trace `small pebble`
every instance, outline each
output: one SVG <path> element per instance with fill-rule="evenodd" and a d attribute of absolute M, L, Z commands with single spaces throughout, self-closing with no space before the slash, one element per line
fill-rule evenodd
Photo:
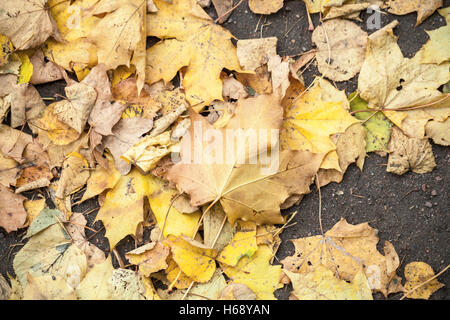
<path fill-rule="evenodd" d="M 425 206 L 429 208 L 430 208 L 434 205 L 430 202 L 428 200 L 426 203 L 425 201 Z"/>
<path fill-rule="evenodd" d="M 339 190 L 335 193 L 338 195 L 342 195 L 345 193 L 341 190 Z"/>
<path fill-rule="evenodd" d="M 431 192 L 432 197 L 433 196 L 436 196 L 438 194 L 436 190 L 433 189 Z"/>

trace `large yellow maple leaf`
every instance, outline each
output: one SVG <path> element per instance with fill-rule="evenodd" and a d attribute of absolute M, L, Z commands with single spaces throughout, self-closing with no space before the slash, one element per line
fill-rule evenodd
<path fill-rule="evenodd" d="M 335 97 L 329 95 L 331 85 L 324 81 L 318 81 L 311 89 L 295 99 L 292 105 L 287 107 L 285 111 L 285 119 L 280 137 L 282 149 L 311 151 L 309 152 L 328 154 L 321 165 L 322 169 L 333 169 L 341 171 L 335 145 L 330 137 L 334 134 L 343 133 L 351 125 L 359 122 L 356 118 L 352 117 L 344 107 L 343 102 L 336 89 Z"/>
<path fill-rule="evenodd" d="M 278 138 L 282 120 L 282 110 L 277 97 L 261 95 L 253 98 L 239 100 L 235 114 L 225 127 L 218 129 L 208 123 L 206 119 L 194 112 L 190 113 L 192 124 L 187 135 L 181 141 L 181 160 L 169 169 L 167 177 L 169 181 L 176 183 L 178 188 L 190 195 L 192 207 L 210 203 L 210 208 L 215 203 L 220 202 L 231 224 L 238 219 L 255 222 L 259 224 L 270 223 L 283 223 L 284 219 L 280 214 L 280 207 L 289 196 L 295 194 L 304 194 L 309 192 L 309 186 L 323 159 L 323 154 L 288 150 L 278 153 Z M 262 139 L 265 132 L 266 142 Z M 270 158 L 265 157 L 270 154 Z"/>
<path fill-rule="evenodd" d="M 225 68 L 231 70 L 241 70 L 236 53 L 236 49 L 231 42 L 232 34 L 227 30 L 215 24 L 197 3 L 195 0 L 175 0 L 170 3 L 163 0 L 156 0 L 154 4 L 158 7 L 158 11 L 147 15 L 147 35 L 158 37 L 161 41 L 147 50 L 146 81 L 151 84 L 162 79 L 166 82 L 170 81 L 182 67 L 188 66 L 183 81 L 183 85 L 186 90 L 186 99 L 192 106 L 196 106 L 200 109 L 214 100 L 222 100 L 222 82 L 220 78 L 220 72 Z"/>

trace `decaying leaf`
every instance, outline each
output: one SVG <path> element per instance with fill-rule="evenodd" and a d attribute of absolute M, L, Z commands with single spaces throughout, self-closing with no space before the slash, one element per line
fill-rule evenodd
<path fill-rule="evenodd" d="M 15 231 L 24 226 L 26 220 L 27 214 L 24 208 L 23 203 L 26 198 L 18 194 L 13 193 L 13 192 L 1 184 L 0 185 L 0 226 L 4 228 L 8 232 Z"/>
<path fill-rule="evenodd" d="M 371 289 L 387 295 L 387 289 L 394 276 L 400 261 L 393 247 L 389 242 L 385 242 L 385 256 L 378 252 L 377 248 L 378 238 L 376 234 L 377 230 L 370 227 L 367 222 L 356 225 L 349 224 L 345 219 L 341 219 L 335 226 L 324 234 L 324 236 L 320 235 L 297 239 L 292 240 L 295 247 L 295 254 L 282 260 L 282 264 L 286 270 L 297 273 L 312 273 L 317 266 L 322 265 L 333 272 L 336 277 L 341 280 L 352 281 L 359 271 L 363 271 Z"/>
<path fill-rule="evenodd" d="M 216 203 L 220 201 L 231 223 L 240 218 L 261 223 L 281 223 L 285 220 L 280 215 L 279 207 L 290 194 L 294 193 L 301 194 L 309 192 L 309 184 L 317 169 L 318 162 L 322 160 L 322 155 L 316 155 L 306 152 L 297 152 L 287 151 L 279 153 L 279 162 L 266 164 L 258 163 L 257 158 L 264 151 L 269 153 L 272 147 L 278 145 L 278 136 L 272 134 L 280 129 L 281 121 L 281 106 L 277 105 L 276 97 L 262 95 L 254 98 L 249 98 L 238 102 L 236 113 L 224 128 L 216 129 L 208 123 L 206 119 L 193 113 L 191 115 L 192 124 L 188 134 L 184 136 L 181 142 L 181 161 L 170 168 L 167 177 L 171 181 L 175 182 L 178 188 L 190 195 L 192 206 L 199 206 L 209 202 Z M 239 133 L 248 130 L 259 130 L 259 134 L 266 134 L 266 141 L 257 145 L 251 145 L 248 134 L 241 134 L 226 140 L 226 130 Z M 222 141 L 213 139 L 198 139 L 196 131 L 200 127 L 210 131 L 211 137 L 222 137 Z"/>
<path fill-rule="evenodd" d="M 183 80 L 183 85 L 186 90 L 186 98 L 189 103 L 199 109 L 215 100 L 222 100 L 222 83 L 220 79 L 220 73 L 224 67 L 230 70 L 241 70 L 236 54 L 236 49 L 230 41 L 233 36 L 229 31 L 213 23 L 211 19 L 194 0 L 176 0 L 171 3 L 161 0 L 155 0 L 155 5 L 159 8 L 158 12 L 147 15 L 147 36 L 155 36 L 163 40 L 147 50 L 146 81 L 151 84 L 163 79 L 165 83 L 171 80 L 182 67 L 189 66 Z"/>
<path fill-rule="evenodd" d="M 233 267 L 222 265 L 222 268 L 225 274 L 231 279 L 232 283 L 239 283 L 245 285 L 254 293 L 258 299 L 264 300 L 269 299 L 275 299 L 273 292 L 282 286 L 279 282 L 281 274 L 281 266 L 272 266 L 269 263 L 273 255 L 272 250 L 267 245 L 261 245 L 251 258 L 245 257 L 242 258 L 235 267 Z"/>
<path fill-rule="evenodd" d="M 297 299 L 302 300 L 372 300 L 372 292 L 366 277 L 362 271 L 359 271 L 355 276 L 350 283 L 348 283 L 335 277 L 332 271 L 321 265 L 318 265 L 314 270 L 305 274 L 301 273 L 296 273 L 285 270 L 283 270 L 291 280 L 294 289 L 293 293 Z"/>
<path fill-rule="evenodd" d="M 21 50 L 37 47 L 42 44 L 51 36 L 57 36 L 58 32 L 55 24 L 46 7 L 47 0 L 7 0 L 2 3 L 2 10 L 0 13 L 0 33 L 8 37 L 11 41 L 16 49 Z"/>
<path fill-rule="evenodd" d="M 411 262 L 405 266 L 405 270 L 404 271 L 406 282 L 404 286 L 407 293 L 405 297 L 412 299 L 427 299 L 436 291 L 445 286 L 436 279 L 429 281 L 428 280 L 434 276 L 435 274 L 431 266 L 423 262 Z M 427 281 L 429 282 L 425 283 Z"/>
<path fill-rule="evenodd" d="M 312 35 L 312 40 L 318 48 L 318 50 L 315 56 L 318 63 L 318 69 L 323 75 L 331 80 L 338 81 L 342 81 L 349 80 L 359 72 L 363 63 L 366 50 L 367 38 L 367 34 L 356 24 L 347 20 L 341 19 L 335 19 L 325 22 L 316 28 Z"/>
<path fill-rule="evenodd" d="M 285 111 L 285 120 L 283 124 L 283 129 L 280 135 L 281 145 L 283 149 L 311 151 L 309 152 L 328 154 L 321 166 L 324 169 L 333 169 L 341 171 L 338 161 L 338 157 L 336 153 L 336 146 L 331 139 L 331 135 L 338 133 L 343 133 L 349 126 L 358 122 L 358 120 L 351 116 L 345 108 L 343 103 L 347 104 L 347 100 L 344 102 L 338 96 L 332 97 L 328 96 L 327 82 L 317 82 L 309 91 L 299 96 Z"/>
<path fill-rule="evenodd" d="M 162 270 L 166 269 L 168 266 L 166 260 L 170 252 L 167 246 L 160 242 L 152 242 L 133 250 L 126 253 L 126 258 L 133 264 L 138 266 L 140 271 L 144 276 L 149 277 L 153 273 Z"/>
<path fill-rule="evenodd" d="M 424 173 L 431 172 L 436 165 L 434 156 L 432 151 L 432 147 L 427 138 L 423 139 L 411 138 L 403 134 L 399 129 L 394 127 L 392 130 L 391 139 L 389 143 L 389 157 L 387 171 L 401 175 L 402 174 L 410 170 L 416 173 Z"/>
<path fill-rule="evenodd" d="M 420 24 L 428 17 L 437 9 L 443 5 L 443 0 L 411 0 L 407 1 L 397 0 L 388 0 L 386 3 L 389 12 L 398 15 L 403 15 L 417 11 L 417 16 L 416 27 Z"/>
<path fill-rule="evenodd" d="M 169 235 L 166 242 L 170 247 L 174 260 L 184 274 L 185 274 L 194 281 L 202 283 L 207 282 L 211 279 L 216 269 L 214 258 L 217 256 L 217 251 L 213 249 L 210 249 L 200 243 L 185 237 L 181 236 L 176 237 L 172 235 Z"/>
<path fill-rule="evenodd" d="M 249 3 L 249 7 L 252 11 L 253 12 L 257 14 L 265 14 L 267 15 L 276 12 L 282 8 L 284 0 L 250 0 Z"/>
<path fill-rule="evenodd" d="M 437 88 L 443 84 L 447 83 L 450 79 L 449 63 L 443 63 L 439 65 L 433 64 L 423 64 L 420 62 L 421 58 L 421 54 L 416 54 L 412 59 L 404 58 L 400 48 L 397 43 L 397 38 L 393 33 L 393 29 L 398 23 L 396 20 L 381 29 L 375 32 L 369 36 L 365 60 L 361 69 L 358 81 L 358 88 L 361 97 L 368 102 L 369 108 L 398 109 L 430 104 L 441 98 L 442 93 Z"/>

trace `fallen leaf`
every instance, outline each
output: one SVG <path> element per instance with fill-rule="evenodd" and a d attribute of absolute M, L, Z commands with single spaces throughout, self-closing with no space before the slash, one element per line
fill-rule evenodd
<path fill-rule="evenodd" d="M 382 29 L 370 34 L 365 59 L 358 80 L 358 88 L 361 98 L 367 101 L 369 108 L 398 109 L 432 103 L 441 98 L 442 93 L 436 89 L 450 80 L 449 63 L 443 63 L 439 65 L 431 64 L 420 64 L 421 54 L 416 54 L 412 59 L 404 58 L 400 48 L 397 43 L 397 38 L 393 33 L 393 29 L 399 22 L 393 21 Z"/>
<path fill-rule="evenodd" d="M 202 283 L 208 282 L 212 277 L 216 269 L 214 258 L 217 256 L 217 251 L 213 249 L 210 249 L 198 242 L 182 236 L 175 237 L 174 235 L 169 235 L 165 243 L 169 246 L 174 260 L 180 268 L 182 272 L 194 281 Z"/>
<path fill-rule="evenodd" d="M 322 265 L 333 272 L 340 280 L 352 281 L 359 271 L 363 271 L 369 282 L 370 289 L 381 292 L 386 295 L 389 284 L 393 278 L 400 262 L 394 248 L 389 242 L 385 242 L 385 256 L 378 252 L 377 247 L 378 239 L 377 235 L 377 230 L 370 227 L 367 222 L 356 225 L 349 224 L 345 219 L 341 219 L 335 226 L 324 234 L 324 236 L 320 235 L 291 240 L 295 247 L 295 253 L 281 261 L 285 269 L 292 272 L 305 274 L 313 271 L 317 266 Z"/>
<path fill-rule="evenodd" d="M 245 70 L 254 71 L 258 68 L 268 63 L 270 57 L 277 55 L 276 50 L 277 43 L 278 39 L 275 37 L 270 37 L 266 38 L 254 39 L 239 40 L 237 43 L 237 55 L 240 64 Z"/>
<path fill-rule="evenodd" d="M 104 204 L 101 207 L 97 215 L 96 220 L 102 220 L 106 230 L 105 236 L 109 239 L 110 250 L 114 249 L 117 243 L 128 235 L 135 235 L 138 224 L 144 220 L 144 200 L 148 193 L 148 185 L 147 178 L 134 169 L 128 175 L 120 177 L 114 188 L 107 192 Z"/>
<path fill-rule="evenodd" d="M 266 14 L 266 15 L 277 12 L 278 11 L 282 8 L 284 0 L 249 0 L 249 7 L 252 12 L 258 14 Z"/>
<path fill-rule="evenodd" d="M 20 195 L 13 193 L 12 191 L 0 184 L 0 226 L 4 228 L 8 233 L 12 231 L 17 231 L 18 229 L 23 227 L 26 221 L 27 213 L 23 207 L 23 203 L 26 198 Z"/>
<path fill-rule="evenodd" d="M 343 133 L 347 128 L 353 124 L 358 123 L 358 120 L 352 117 L 344 107 L 342 100 L 338 97 L 326 97 L 326 84 L 318 81 L 311 89 L 298 97 L 294 101 L 285 111 L 285 120 L 283 124 L 283 129 L 280 135 L 281 145 L 283 149 L 298 150 L 303 150 L 318 153 L 328 154 L 326 160 L 321 164 L 321 168 L 326 169 L 333 169 L 341 171 L 336 152 L 336 146 L 331 139 L 331 135 L 338 133 Z"/>
<path fill-rule="evenodd" d="M 392 13 L 396 15 L 403 15 L 417 11 L 417 16 L 416 27 L 420 24 L 428 17 L 434 13 L 434 11 L 443 5 L 443 0 L 412 0 L 408 1 L 394 0 L 389 0 L 385 3 L 388 8 L 388 12 Z"/>
<path fill-rule="evenodd" d="M 239 261 L 242 257 L 246 256 L 250 258 L 257 250 L 256 231 L 256 223 L 249 221 L 248 222 L 237 220 L 237 230 L 233 238 L 230 242 L 219 254 L 216 260 L 221 263 L 234 267 Z"/>
<path fill-rule="evenodd" d="M 351 110 L 356 118 L 363 121 L 362 125 L 366 134 L 365 142 L 366 140 L 366 152 L 382 151 L 387 153 L 389 140 L 390 140 L 392 124 L 386 116 L 382 112 L 369 110 L 367 102 L 360 98 L 356 93 L 349 94 L 349 99 L 351 107 Z M 359 112 L 366 109 L 367 111 Z"/>
<path fill-rule="evenodd" d="M 32 137 L 28 134 L 18 130 L 16 130 L 4 124 L 0 124 L 0 150 L 4 155 L 9 157 L 20 163 L 23 159 L 23 153 L 25 148 L 28 144 L 32 143 Z"/>
<path fill-rule="evenodd" d="M 423 139 L 413 138 L 408 137 L 402 133 L 399 129 L 394 127 L 392 130 L 391 139 L 389 143 L 389 158 L 387 166 L 387 171 L 400 175 L 410 170 L 411 171 L 421 174 L 430 172 L 436 167 L 435 159 L 432 151 L 432 147 L 427 138 Z"/>
<path fill-rule="evenodd" d="M 355 76 L 360 70 L 364 60 L 366 49 L 367 37 L 367 33 L 356 24 L 347 20 L 341 19 L 335 19 L 326 21 L 315 29 L 312 35 L 312 41 L 317 47 L 317 52 L 315 56 L 318 64 L 318 69 L 323 75 L 331 80 L 338 81 L 343 81 L 348 80 Z"/>
<path fill-rule="evenodd" d="M 171 250 L 161 242 L 151 242 L 126 253 L 125 257 L 133 264 L 138 266 L 140 271 L 144 276 L 149 277 L 153 273 L 161 270 L 165 270 L 168 266 L 166 260 Z"/>
<path fill-rule="evenodd" d="M 222 290 L 220 298 L 222 300 L 256 300 L 256 296 L 246 285 L 239 283 L 232 283 Z"/>
<path fill-rule="evenodd" d="M 231 41 L 233 37 L 229 31 L 213 23 L 211 19 L 194 0 L 177 0 L 170 4 L 162 0 L 155 0 L 155 5 L 159 8 L 158 13 L 147 14 L 147 36 L 155 36 L 163 40 L 147 50 L 147 58 L 146 79 L 147 83 L 151 84 L 163 79 L 165 83 L 169 82 L 183 66 L 189 66 L 183 80 L 183 86 L 186 91 L 186 98 L 189 103 L 198 110 L 209 104 L 214 100 L 222 100 L 222 83 L 220 79 L 220 72 L 225 68 L 229 70 L 241 70 L 236 54 L 236 50 Z M 166 66 L 160 69 L 162 65 Z"/>
<path fill-rule="evenodd" d="M 34 276 L 30 274 L 27 274 L 27 283 L 24 288 L 23 295 L 23 300 L 76 300 L 76 295 L 73 288 L 67 285 L 66 280 L 60 277 L 56 277 L 51 275 Z"/>
<path fill-rule="evenodd" d="M 450 61 L 450 51 L 447 45 L 450 41 L 450 10 L 448 7 L 437 11 L 446 19 L 447 25 L 434 30 L 425 31 L 428 35 L 430 39 L 427 42 L 420 50 L 422 54 L 421 63 L 433 63 L 438 64 Z"/>
<path fill-rule="evenodd" d="M 423 285 L 423 283 L 427 281 L 435 275 L 435 274 L 431 266 L 423 262 L 411 262 L 405 266 L 404 273 L 406 281 L 404 287 L 406 292 L 408 293 L 405 297 L 412 299 L 423 299 L 427 300 L 434 292 L 445 286 L 436 279 L 434 279 Z M 422 285 L 418 289 L 414 289 L 420 285 Z M 413 289 L 415 290 L 409 293 Z"/>
<path fill-rule="evenodd" d="M 251 258 L 245 257 L 242 258 L 235 267 L 221 265 L 225 274 L 231 279 L 232 283 L 238 283 L 246 285 L 256 296 L 258 300 L 274 300 L 275 298 L 273 294 L 274 291 L 282 286 L 279 282 L 281 274 L 281 266 L 277 265 L 270 265 L 269 261 L 270 261 L 273 255 L 272 250 L 266 245 L 258 246 L 258 249 Z"/>
<path fill-rule="evenodd" d="M 199 220 L 201 215 L 199 211 L 195 211 L 194 213 L 184 214 L 178 211 L 172 204 L 173 199 L 177 196 L 178 192 L 170 187 L 167 182 L 159 179 L 150 175 L 148 177 L 149 190 L 151 194 L 148 197 L 149 204 L 152 212 L 155 217 L 157 224 L 162 231 L 164 238 L 171 234 L 175 236 L 179 236 L 182 234 L 189 237 L 193 237 Z"/>
<path fill-rule="evenodd" d="M 296 273 L 285 270 L 282 271 L 287 274 L 291 281 L 294 289 L 293 294 L 300 300 L 373 300 L 372 296 L 372 292 L 370 288 L 366 277 L 362 271 L 359 271 L 355 276 L 350 283 L 348 283 L 335 277 L 332 271 L 321 265 L 318 265 L 314 270 L 307 273 Z"/>
<path fill-rule="evenodd" d="M 11 41 L 17 50 L 23 50 L 40 46 L 51 36 L 57 36 L 58 32 L 57 28 L 46 6 L 47 0 L 18 0 L 16 1 L 6 1 L 2 3 L 2 10 L 0 13 L 0 33 L 8 37 Z"/>
<path fill-rule="evenodd" d="M 87 271 L 87 262 L 85 254 L 76 246 L 72 244 L 70 236 L 66 232 L 59 223 L 55 223 L 43 230 L 33 235 L 29 240 L 16 255 L 13 262 L 13 267 L 19 281 L 23 287 L 26 287 L 28 274 L 34 277 L 48 276 L 53 277 L 60 278 L 68 284 L 71 288 L 76 288 L 79 284 Z"/>
<path fill-rule="evenodd" d="M 86 275 L 76 290 L 76 293 L 79 299 L 84 300 L 112 300 L 112 290 L 110 289 L 111 283 L 108 281 L 111 279 L 114 269 L 112 265 L 111 255 L 103 262 L 95 265 Z"/>
<path fill-rule="evenodd" d="M 167 176 L 168 180 L 177 184 L 178 189 L 190 195 L 192 206 L 199 206 L 209 202 L 216 203 L 220 201 L 231 223 L 238 219 L 249 220 L 259 223 L 283 223 L 284 219 L 280 215 L 279 207 L 290 194 L 295 193 L 301 194 L 309 192 L 309 183 L 317 170 L 316 164 L 322 159 L 322 155 L 313 155 L 307 152 L 281 152 L 277 162 L 268 165 L 258 164 L 256 156 L 265 150 L 278 147 L 278 134 L 272 135 L 280 128 L 281 120 L 281 109 L 275 96 L 260 96 L 238 101 L 236 113 L 224 128 L 216 129 L 208 123 L 206 119 L 194 113 L 190 113 L 192 124 L 188 134 L 184 136 L 181 142 L 181 161 L 169 168 Z M 242 132 L 242 130 L 259 130 L 260 134 L 265 131 L 267 139 L 259 145 L 251 145 L 251 141 L 248 135 L 241 133 L 235 145 L 236 136 L 224 141 L 222 137 L 227 137 L 226 130 L 233 132 Z M 213 139 L 209 141 L 195 131 L 201 128 L 215 137 L 220 137 L 222 141 Z M 253 106 L 258 106 L 257 111 Z"/>
<path fill-rule="evenodd" d="M 450 119 L 446 119 L 446 120 L 442 122 L 436 121 L 431 121 L 427 123 L 425 128 L 426 136 L 427 137 L 433 139 L 434 144 L 441 144 L 439 145 L 449 146 L 450 144 Z"/>
<path fill-rule="evenodd" d="M 79 152 L 73 152 L 68 154 L 66 159 L 63 163 L 63 167 L 58 185 L 56 192 L 56 197 L 60 198 L 64 198 L 74 193 L 82 188 L 86 183 L 90 175 L 89 166 L 88 162 Z"/>

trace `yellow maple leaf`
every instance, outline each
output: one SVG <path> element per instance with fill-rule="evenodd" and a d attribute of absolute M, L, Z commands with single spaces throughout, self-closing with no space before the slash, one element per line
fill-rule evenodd
<path fill-rule="evenodd" d="M 366 277 L 363 272 L 359 271 L 351 282 L 348 283 L 335 277 L 332 271 L 323 266 L 319 265 L 311 272 L 305 274 L 301 274 L 283 270 L 291 280 L 294 289 L 293 293 L 297 299 L 302 300 L 372 300 L 372 293 Z"/>
<path fill-rule="evenodd" d="M 284 269 L 298 273 L 305 273 L 312 272 L 318 265 L 322 265 L 333 271 L 338 278 L 342 280 L 352 281 L 358 272 L 363 270 L 369 282 L 371 289 L 381 292 L 386 295 L 389 284 L 393 280 L 400 261 L 394 247 L 389 242 L 385 242 L 384 251 L 386 255 L 382 255 L 377 249 L 378 238 L 376 229 L 371 228 L 368 223 L 363 223 L 356 225 L 349 224 L 345 219 L 341 219 L 334 227 L 322 235 L 313 236 L 291 240 L 295 247 L 295 254 L 286 258 L 282 262 Z"/>
<path fill-rule="evenodd" d="M 275 298 L 273 294 L 274 291 L 282 286 L 279 282 L 281 274 L 281 266 L 277 265 L 270 265 L 269 261 L 273 258 L 273 253 L 270 247 L 266 245 L 260 245 L 252 257 L 243 257 L 235 267 L 228 266 L 221 264 L 224 273 L 231 279 L 233 283 L 240 283 L 246 285 L 250 290 L 254 292 L 259 300 L 274 300 Z"/>
<path fill-rule="evenodd" d="M 147 50 L 146 81 L 151 84 L 163 79 L 166 83 L 170 81 L 182 67 L 188 66 L 187 71 L 183 79 L 183 85 L 186 90 L 186 100 L 198 110 L 215 100 L 223 100 L 222 93 L 222 83 L 220 79 L 220 72 L 225 68 L 229 70 L 241 70 L 236 54 L 236 50 L 231 41 L 233 37 L 229 31 L 215 24 L 197 3 L 195 0 L 175 0 L 170 3 L 163 0 L 154 0 L 159 11 L 147 15 L 147 35 L 157 37 L 163 40 Z"/>
<path fill-rule="evenodd" d="M 203 283 L 209 281 L 212 277 L 216 269 L 215 261 L 214 259 L 217 255 L 217 251 L 213 249 L 210 249 L 200 243 L 183 236 L 176 237 L 170 234 L 165 242 L 170 246 L 174 261 L 175 261 L 183 273 L 194 281 Z"/>
<path fill-rule="evenodd" d="M 116 185 L 106 195 L 105 201 L 98 213 L 96 220 L 102 220 L 106 230 L 106 236 L 110 243 L 111 251 L 119 241 L 128 235 L 135 235 L 137 226 L 144 220 L 144 199 L 148 193 L 148 182 L 146 177 L 139 173 L 138 169 L 133 169 L 128 175 L 120 177 Z"/>
<path fill-rule="evenodd" d="M 435 274 L 431 266 L 423 262 L 411 262 L 405 266 L 404 272 L 406 280 L 404 287 L 407 293 L 405 297 L 413 299 L 427 299 L 436 291 L 445 286 L 436 279 L 434 279 L 425 284 L 422 284 L 427 281 L 435 275 Z"/>
<path fill-rule="evenodd" d="M 256 234 L 257 229 L 255 223 L 250 221 L 247 222 L 238 220 L 237 223 L 239 230 L 235 234 L 233 238 L 229 244 L 221 251 L 217 259 L 217 261 L 225 264 L 231 266 L 235 266 L 243 256 L 251 257 L 255 253 L 257 249 Z"/>
<path fill-rule="evenodd" d="M 326 97 L 327 92 L 323 88 L 327 85 L 322 82 L 318 81 L 310 90 L 304 93 L 295 100 L 292 105 L 285 110 L 285 120 L 283 125 L 283 129 L 280 135 L 281 145 L 283 149 L 299 150 L 311 151 L 309 152 L 328 154 L 321 165 L 322 169 L 333 169 L 341 171 L 336 151 L 336 146 L 331 139 L 331 135 L 338 133 L 343 133 L 351 125 L 359 122 L 356 118 L 352 117 L 344 107 L 340 98 L 336 97 L 334 102 L 331 97 Z"/>

